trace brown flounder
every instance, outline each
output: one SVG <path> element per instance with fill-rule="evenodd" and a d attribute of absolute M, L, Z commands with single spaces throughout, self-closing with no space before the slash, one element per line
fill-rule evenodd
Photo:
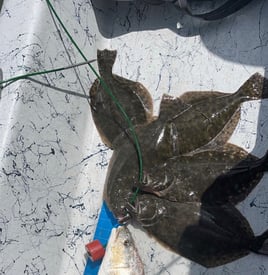
<path fill-rule="evenodd" d="M 168 103 L 168 99 L 162 102 L 163 106 L 160 110 L 159 117 L 163 116 L 168 117 L 168 121 L 175 124 L 178 134 L 178 141 L 180 145 L 180 155 L 194 150 L 206 144 L 215 138 L 232 118 L 235 120 L 232 124 L 236 125 L 239 118 L 237 111 L 243 102 L 263 98 L 267 98 L 268 90 L 264 89 L 264 85 L 267 85 L 267 81 L 259 74 L 257 73 L 252 76 L 233 94 L 228 94 L 217 92 L 188 92 L 184 94 L 177 100 L 181 100 L 187 107 L 182 110 L 178 110 L 172 117 L 169 108 L 170 110 L 170 105 L 173 105 L 172 99 Z"/>
<path fill-rule="evenodd" d="M 264 172 L 268 170 L 268 157 L 267 153 L 263 158 L 259 159 L 249 154 L 237 146 L 228 144 L 223 147 L 215 148 L 215 149 L 198 152 L 189 156 L 187 155 L 176 156 L 168 159 L 160 164 L 144 172 L 144 182 L 138 185 L 141 190 L 151 193 L 168 200 L 180 202 L 190 202 L 197 201 L 209 204 L 220 204 L 229 203 L 236 204 L 246 198 L 262 177 Z"/>
<path fill-rule="evenodd" d="M 267 97 L 267 89 L 262 88 L 268 83 L 260 74 L 256 73 L 239 88 L 237 92 L 233 94 L 229 94 L 217 92 L 186 92 L 179 98 L 174 98 L 164 95 L 162 99 L 158 120 L 160 124 L 167 123 L 173 123 L 178 134 L 177 138 L 180 145 L 180 154 L 189 152 L 206 144 L 218 135 L 234 115 L 243 102 Z M 148 91 L 141 83 L 132 81 L 113 74 L 112 71 L 116 56 L 116 51 L 103 50 L 103 51 L 98 50 L 97 57 L 100 75 L 102 80 L 98 79 L 94 82 L 90 90 L 91 108 L 94 121 L 104 142 L 110 147 L 116 138 L 128 129 L 129 125 L 116 102 L 122 107 L 134 126 L 148 124 L 153 120 L 153 107 L 151 95 Z M 236 123 L 240 117 L 236 116 Z M 191 142 L 188 141 L 191 136 Z"/>
<path fill-rule="evenodd" d="M 260 159 L 247 154 L 242 148 L 226 144 L 238 122 L 240 115 L 239 108 L 243 102 L 267 97 L 267 81 L 259 74 L 254 74 L 235 94 L 226 94 L 218 92 L 187 92 L 178 99 L 163 95 L 158 118 L 152 118 L 152 101 L 149 93 L 141 84 L 116 76 L 112 72 L 112 67 L 115 60 L 116 51 L 98 51 L 98 63 L 102 78 L 126 112 L 135 128 L 141 147 L 145 179 L 143 183 L 137 183 L 139 168 L 137 153 L 129 127 L 114 101 L 103 87 L 102 81 L 96 79 L 90 91 L 92 112 L 97 128 L 103 140 L 114 151 L 110 162 L 104 190 L 104 199 L 118 220 L 134 219 L 150 233 L 176 252 L 205 266 L 217 266 L 231 261 L 247 254 L 251 251 L 267 254 L 268 248 L 265 234 L 255 238 L 246 220 L 233 205 L 244 199 L 259 181 L 267 167 L 267 156 Z M 139 193 L 136 197 L 132 196 L 138 185 L 147 194 Z M 242 235 L 236 239 L 229 237 L 238 233 Z M 206 249 L 205 244 L 209 241 L 210 245 Z"/>
<path fill-rule="evenodd" d="M 153 105 L 151 96 L 145 87 L 141 84 L 116 75 L 111 72 L 116 58 L 116 51 L 103 50 L 103 51 L 98 50 L 97 55 L 97 60 L 101 79 L 95 80 L 90 90 L 91 108 L 94 121 L 104 143 L 112 149 L 114 140 L 117 137 L 130 127 L 122 113 L 122 109 L 126 113 L 133 125 L 140 125 L 146 123 L 152 119 Z"/>
<path fill-rule="evenodd" d="M 133 218 L 150 234 L 167 247 L 183 256 L 196 262 L 206 267 L 215 267 L 235 260 L 247 255 L 251 252 L 267 255 L 268 249 L 267 245 L 268 233 L 266 230 L 261 236 L 255 236 L 248 222 L 236 208 L 232 204 L 216 205 L 205 205 L 199 202 L 188 202 L 180 203 L 163 200 L 149 194 L 145 195 L 141 195 L 136 199 L 135 208 L 129 205 L 129 210 Z"/>

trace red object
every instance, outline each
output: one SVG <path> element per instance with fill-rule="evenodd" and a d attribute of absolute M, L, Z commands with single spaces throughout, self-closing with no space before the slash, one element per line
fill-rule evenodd
<path fill-rule="evenodd" d="M 89 243 L 85 246 L 91 260 L 92 262 L 102 259 L 105 253 L 105 250 L 103 246 L 100 242 L 99 240 L 94 240 L 90 243 Z"/>

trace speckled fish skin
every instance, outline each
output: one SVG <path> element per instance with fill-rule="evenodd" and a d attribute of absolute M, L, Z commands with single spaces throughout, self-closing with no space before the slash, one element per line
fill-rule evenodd
<path fill-rule="evenodd" d="M 153 153 L 150 147 L 146 144 L 143 149 L 144 154 L 144 183 L 138 184 L 138 169 L 136 153 L 132 144 L 125 142 L 119 149 L 115 151 L 111 159 L 104 189 L 104 199 L 114 214 L 119 220 L 123 220 L 126 214 L 125 207 L 133 198 L 133 191 L 137 187 L 146 192 L 152 193 L 159 197 L 172 201 L 183 202 L 199 202 L 224 204 L 225 202 L 236 204 L 246 198 L 246 197 L 258 183 L 267 169 L 267 155 L 260 159 L 250 155 L 242 149 L 233 145 L 228 145 L 215 149 L 209 150 L 189 156 L 176 156 L 165 160 L 157 158 L 157 154 Z M 155 163 L 152 168 L 151 163 Z M 147 154 L 148 150 L 151 154 Z M 149 178 L 150 182 L 146 182 Z"/>
<path fill-rule="evenodd" d="M 204 205 L 199 202 L 190 202 L 180 203 L 161 200 L 154 196 L 146 194 L 138 197 L 135 204 L 135 208 L 129 206 L 129 210 L 131 214 L 145 230 L 168 248 L 187 258 L 192 260 L 206 267 L 213 267 L 225 264 L 247 255 L 252 251 L 258 253 L 262 250 L 263 240 L 268 238 L 268 233 L 266 232 L 259 236 L 255 237 L 251 228 L 248 222 L 234 206 L 229 204 L 223 205 Z"/>
<path fill-rule="evenodd" d="M 114 148 L 113 142 L 115 138 L 129 128 L 129 125 L 116 104 L 111 98 L 110 92 L 117 99 L 120 105 L 128 115 L 133 125 L 140 125 L 152 120 L 153 105 L 151 96 L 145 87 L 141 84 L 113 74 L 112 71 L 116 56 L 116 51 L 103 50 L 103 51 L 98 50 L 97 57 L 100 75 L 102 79 L 102 84 L 99 79 L 95 80 L 90 90 L 91 108 L 94 121 L 104 143 L 111 148 Z"/>
<path fill-rule="evenodd" d="M 98 60 L 100 72 L 104 80 L 122 104 L 134 125 L 141 147 L 145 177 L 144 184 L 138 185 L 139 167 L 136 149 L 126 123 L 109 96 L 105 93 L 98 80 L 94 82 L 90 92 L 93 118 L 103 140 L 114 152 L 110 162 L 104 189 L 104 199 L 118 220 L 134 219 L 158 240 L 181 255 L 207 267 L 214 267 L 234 260 L 246 255 L 251 251 L 268 255 L 268 232 L 256 237 L 245 219 L 233 205 L 243 200 L 260 180 L 267 167 L 267 155 L 259 159 L 248 154 L 242 149 L 226 143 L 240 119 L 239 109 L 242 102 L 268 97 L 267 79 L 256 73 L 234 94 L 225 94 L 218 92 L 188 92 L 177 99 L 164 95 L 161 102 L 159 117 L 153 120 L 151 98 L 147 90 L 142 86 L 139 93 L 135 92 L 138 84 L 111 74 L 116 52 L 106 51 L 98 52 Z M 137 185 L 148 193 L 138 193 L 137 198 L 132 197 Z M 193 167 L 200 165 L 194 173 Z M 128 82 L 131 88 L 127 88 Z"/>
<path fill-rule="evenodd" d="M 159 137 L 168 128 L 168 123 L 162 123 L 162 117 L 142 127 L 136 129 L 143 155 L 143 163 L 145 175 L 150 173 L 151 170 L 157 170 L 157 173 L 150 175 L 152 179 L 160 178 L 156 183 L 159 187 L 151 186 L 147 186 L 148 188 L 138 184 L 139 171 L 137 153 L 131 139 L 127 139 L 123 136 L 116 141 L 121 145 L 117 146 L 110 161 L 104 189 L 104 199 L 117 218 L 121 219 L 125 214 L 125 206 L 133 197 L 133 190 L 138 186 L 148 192 L 157 193 L 157 188 L 164 190 L 169 188 L 162 183 L 161 179 L 165 174 L 165 169 L 159 169 L 168 163 L 167 170 L 170 170 L 169 177 L 186 178 L 190 179 L 182 182 L 180 188 L 176 189 L 176 185 L 178 186 L 179 181 L 171 187 L 174 189 L 169 192 L 158 193 L 158 195 L 174 201 L 201 200 L 203 193 L 213 182 L 216 177 L 234 166 L 239 162 L 247 158 L 255 159 L 249 155 L 242 149 L 236 146 L 226 145 L 224 151 L 221 145 L 207 149 L 202 153 L 192 153 L 188 155 L 179 155 L 180 145 L 176 133 L 175 138 L 168 140 L 163 137 L 160 142 Z M 196 165 L 196 162 L 200 162 L 200 158 L 207 167 L 202 167 L 211 171 L 210 178 L 200 178 L 198 174 L 205 175 L 200 166 L 195 177 L 188 165 Z M 248 182 L 248 186 L 244 194 L 244 198 L 249 192 L 258 182 L 263 172 Z M 182 170 L 187 165 L 189 169 Z M 168 131 L 167 136 L 171 135 Z M 181 167 L 179 163 L 183 163 Z M 183 171 L 183 175 L 179 174 Z"/>
<path fill-rule="evenodd" d="M 260 74 L 256 73 L 245 82 L 238 90 L 238 91 L 232 94 L 225 94 L 217 92 L 210 92 L 212 93 L 204 92 L 195 93 L 186 93 L 180 97 L 183 103 L 188 105 L 187 109 L 175 115 L 170 120 L 176 125 L 180 147 L 180 153 L 183 154 L 191 151 L 204 145 L 212 140 L 223 128 L 243 102 L 251 100 L 255 100 L 263 98 L 267 98 L 267 90 L 263 87 L 268 83 Z M 191 137 L 191 141 L 189 143 L 189 137 Z"/>
<path fill-rule="evenodd" d="M 120 226 L 112 230 L 106 250 L 98 275 L 144 275 L 144 266 L 136 248 L 133 238 L 130 232 L 126 226 Z"/>
<path fill-rule="evenodd" d="M 116 146 L 110 161 L 105 183 L 103 197 L 109 207 L 117 218 L 121 219 L 126 214 L 125 210 L 125 206 L 133 197 L 133 191 L 137 185 L 137 180 L 139 177 L 139 168 L 137 154 L 135 147 L 131 139 L 127 139 L 123 136 L 116 141 L 122 146 Z M 176 141 L 171 140 L 171 142 L 164 143 L 164 148 L 159 148 L 160 145 L 157 141 L 160 133 L 161 133 L 166 129 L 156 121 L 149 124 L 145 127 L 137 128 L 136 131 L 140 142 L 141 150 L 143 153 L 143 168 L 160 165 L 162 162 L 176 153 Z M 150 135 L 150 139 L 146 138 Z"/>
<path fill-rule="evenodd" d="M 228 94 L 217 92 L 188 92 L 184 94 L 179 98 L 171 100 L 163 99 L 160 108 L 159 120 L 172 122 L 176 127 L 178 133 L 178 141 L 180 145 L 180 154 L 189 152 L 206 144 L 214 138 L 223 128 L 243 102 L 263 98 L 267 98 L 268 93 L 264 86 L 267 86 L 267 82 L 260 74 L 256 73 L 251 77 L 240 87 L 236 93 Z M 118 100 L 128 116 L 129 116 L 133 125 L 140 125 L 147 124 L 153 120 L 153 107 L 151 95 L 144 86 L 140 83 L 123 78 L 112 73 L 112 71 L 117 52 L 107 50 L 99 51 L 97 57 L 100 75 L 107 87 Z M 95 124 L 105 144 L 111 148 L 115 148 L 114 140 L 128 129 L 129 125 L 118 108 L 102 85 L 98 78 L 93 84 L 90 90 L 91 106 L 92 113 Z M 192 137 L 191 142 L 187 142 L 190 135 Z M 195 135 L 198 131 L 199 135 Z M 176 105 L 176 110 L 173 109 Z M 176 104 L 173 102 L 177 100 Z M 237 123 L 239 118 L 237 116 Z"/>
<path fill-rule="evenodd" d="M 164 198 L 168 200 L 180 202 L 200 202 L 212 204 L 220 204 L 229 203 L 236 204 L 246 198 L 262 177 L 264 172 L 268 170 L 268 153 L 263 158 L 259 159 L 249 154 L 237 146 L 231 145 L 226 146 L 219 148 L 202 152 L 196 153 L 190 156 L 178 156 L 171 158 L 156 166 L 144 172 L 144 182 L 138 185 L 141 190 L 154 194 L 159 197 Z"/>

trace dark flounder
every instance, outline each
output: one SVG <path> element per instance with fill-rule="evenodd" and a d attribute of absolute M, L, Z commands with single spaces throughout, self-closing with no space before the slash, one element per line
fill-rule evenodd
<path fill-rule="evenodd" d="M 159 165 L 155 166 L 144 172 L 144 182 L 138 185 L 141 190 L 148 192 L 165 199 L 180 202 L 188 202 L 197 201 L 209 204 L 220 204 L 229 203 L 236 204 L 246 198 L 262 177 L 264 172 L 268 170 L 268 155 L 266 154 L 263 158 L 259 159 L 249 154 L 237 146 L 231 145 L 226 146 L 193 154 L 189 156 L 185 155 L 170 158 Z"/>
<path fill-rule="evenodd" d="M 153 105 L 151 96 L 145 87 L 140 83 L 132 81 L 116 75 L 111 72 L 116 58 L 116 51 L 110 51 L 106 50 L 102 51 L 98 51 L 97 58 L 101 80 L 99 79 L 95 80 L 90 90 L 91 108 L 94 121 L 104 143 L 108 146 L 113 148 L 114 139 L 130 127 L 121 111 L 123 109 L 130 119 L 133 125 L 140 125 L 152 120 Z M 117 101 L 119 105 L 116 104 Z"/>
<path fill-rule="evenodd" d="M 103 140 L 114 151 L 109 167 L 104 190 L 104 199 L 118 220 L 134 219 L 158 240 L 174 251 L 204 266 L 211 267 L 227 263 L 246 255 L 251 251 L 268 255 L 268 233 L 255 237 L 247 221 L 235 207 L 236 203 L 243 200 L 256 185 L 267 170 L 267 155 L 259 159 L 248 154 L 242 149 L 227 143 L 240 118 L 240 107 L 243 102 L 267 97 L 267 80 L 259 74 L 255 74 L 232 95 L 218 92 L 188 92 L 178 98 L 163 95 L 158 118 L 152 118 L 152 100 L 150 94 L 140 83 L 131 81 L 113 74 L 112 69 L 116 55 L 115 51 L 98 51 L 98 64 L 102 80 L 96 80 L 90 90 L 92 114 L 97 128 Z M 136 149 L 128 129 L 129 125 L 107 91 L 107 87 L 118 100 L 133 124 L 142 150 L 144 173 L 144 183 L 137 183 L 139 167 Z M 134 199 L 133 194 L 137 186 L 143 190 Z"/>
<path fill-rule="evenodd" d="M 268 90 L 264 89 L 264 85 L 267 85 L 267 81 L 260 74 L 256 73 L 251 77 L 233 94 L 228 94 L 217 92 L 188 92 L 181 96 L 180 99 L 187 107 L 174 113 L 171 117 L 169 108 L 173 105 L 172 101 L 164 97 L 163 107 L 161 107 L 159 117 L 164 116 L 168 113 L 169 121 L 172 121 L 176 126 L 178 134 L 178 141 L 180 145 L 180 153 L 183 154 L 198 148 L 208 143 L 217 136 L 232 117 L 243 102 L 263 98 L 267 98 Z M 240 116 L 236 116 L 236 121 L 235 125 L 236 125 Z"/>
<path fill-rule="evenodd" d="M 129 205 L 128 209 L 133 217 L 142 225 L 144 229 L 159 241 L 172 250 L 187 258 L 192 260 L 206 267 L 215 267 L 235 260 L 247 255 L 252 251 L 258 253 L 263 250 L 263 240 L 268 238 L 268 233 L 266 232 L 259 236 L 255 237 L 251 228 L 248 222 L 234 206 L 230 204 L 209 206 L 198 202 L 190 202 L 178 203 L 162 200 L 150 195 L 142 195 L 137 198 L 135 209 Z"/>

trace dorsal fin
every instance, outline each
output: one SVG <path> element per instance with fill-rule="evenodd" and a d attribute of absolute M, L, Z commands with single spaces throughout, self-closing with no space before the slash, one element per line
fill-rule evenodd
<path fill-rule="evenodd" d="M 166 94 L 163 94 L 160 106 L 159 118 L 161 121 L 170 120 L 175 116 L 179 115 L 182 112 L 188 108 L 188 105 L 183 102 L 180 98 L 170 96 Z"/>

